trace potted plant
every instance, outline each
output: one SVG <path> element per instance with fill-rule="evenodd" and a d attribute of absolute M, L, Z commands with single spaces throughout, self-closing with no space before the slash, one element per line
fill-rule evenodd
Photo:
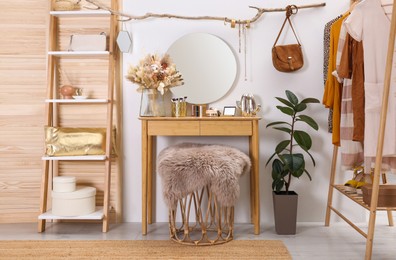
<path fill-rule="evenodd" d="M 266 127 L 271 127 L 276 130 L 283 132 L 287 134 L 287 138 L 278 143 L 274 152 L 268 160 L 266 166 L 272 161 L 272 183 L 275 221 L 275 229 L 278 234 L 296 234 L 297 206 L 298 196 L 295 191 L 291 191 L 290 187 L 293 177 L 299 178 L 305 173 L 311 181 L 312 179 L 310 174 L 306 168 L 306 164 L 304 154 L 308 155 L 315 167 L 315 160 L 309 151 L 312 146 L 312 140 L 310 135 L 306 132 L 297 128 L 300 123 L 303 123 L 315 130 L 319 129 L 318 125 L 314 119 L 302 113 L 310 103 L 319 103 L 319 100 L 314 98 L 304 98 L 301 102 L 293 92 L 287 90 L 285 91 L 287 99 L 276 97 L 284 106 L 276 106 L 280 111 L 290 117 L 290 121 L 277 121 L 269 123 Z"/>

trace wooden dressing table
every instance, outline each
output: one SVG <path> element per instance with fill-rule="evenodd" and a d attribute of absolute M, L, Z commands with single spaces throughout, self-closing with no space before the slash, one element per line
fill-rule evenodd
<path fill-rule="evenodd" d="M 147 235 L 147 223 L 152 224 L 152 184 L 153 164 L 156 160 L 154 156 L 156 136 L 249 136 L 249 153 L 252 165 L 250 177 L 250 196 L 251 220 L 254 225 L 254 233 L 259 235 L 260 231 L 259 175 L 259 126 L 258 121 L 262 118 L 258 117 L 165 117 L 140 117 L 142 125 L 142 234 Z"/>

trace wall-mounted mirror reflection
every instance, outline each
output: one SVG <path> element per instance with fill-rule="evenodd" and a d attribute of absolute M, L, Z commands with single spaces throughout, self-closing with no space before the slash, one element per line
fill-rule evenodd
<path fill-rule="evenodd" d="M 194 104 L 207 104 L 218 100 L 224 96 L 230 89 L 233 85 L 236 77 L 237 69 L 237 65 L 235 55 L 228 45 L 223 40 L 216 36 L 205 33 L 193 33 L 184 36 L 174 42 L 168 50 L 171 58 L 182 75 L 185 83 L 183 86 L 177 87 L 171 90 L 174 96 L 183 97 L 187 96 L 187 102 Z"/>

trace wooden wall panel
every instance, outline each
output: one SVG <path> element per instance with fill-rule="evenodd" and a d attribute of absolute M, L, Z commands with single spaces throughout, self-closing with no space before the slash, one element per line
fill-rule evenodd
<path fill-rule="evenodd" d="M 46 86 L 46 68 L 48 0 L 16 0 L 14 1 L 0 1 L 0 9 L 2 13 L 0 17 L 0 34 L 2 38 L 0 42 L 0 223 L 36 222 L 39 211 L 41 174 L 43 164 L 41 159 L 44 149 L 44 133 Z M 99 98 L 106 97 L 107 61 L 103 60 L 75 64 L 71 61 L 61 62 L 60 66 L 64 69 L 77 87 L 82 87 L 89 94 Z M 105 106 L 89 105 L 82 109 L 66 105 L 59 108 L 61 117 L 60 124 L 66 126 L 105 126 L 105 120 L 106 113 Z M 75 175 L 79 184 L 85 184 L 97 187 L 98 191 L 97 202 L 103 197 L 103 184 L 104 162 L 88 166 L 80 162 L 71 163 L 61 162 L 59 174 Z M 82 30 L 76 21 L 60 22 L 61 35 L 60 46 L 66 46 L 69 33 L 94 33 L 104 31 L 99 28 L 108 26 L 108 19 L 103 18 L 99 23 L 89 22 L 83 25 L 89 29 Z M 117 181 L 119 168 L 117 162 L 113 161 L 112 166 L 112 190 L 110 198 L 110 204 L 114 210 L 116 203 Z M 64 76 L 60 75 L 58 87 L 67 83 Z M 114 124 L 118 123 L 115 115 Z"/>
<path fill-rule="evenodd" d="M 47 1 L 15 0 L 17 1 L 0 1 L 0 7 L 2 14 L 0 18 L 0 34 L 2 38 L 0 42 L 0 156 L 0 223 L 27 222 L 37 221 L 37 214 L 39 210 L 39 195 L 42 163 L 40 159 L 43 151 L 43 140 L 44 104 L 46 80 L 46 33 Z"/>

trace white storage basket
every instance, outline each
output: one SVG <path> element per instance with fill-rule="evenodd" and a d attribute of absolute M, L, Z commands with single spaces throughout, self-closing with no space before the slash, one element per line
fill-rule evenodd
<path fill-rule="evenodd" d="M 56 192 L 71 192 L 75 191 L 76 187 L 76 178 L 73 176 L 59 176 L 53 178 L 53 191 Z"/>
<path fill-rule="evenodd" d="M 75 191 L 71 192 L 52 192 L 52 213 L 55 215 L 72 217 L 75 216 L 87 215 L 93 213 L 95 210 L 95 202 L 96 188 L 92 187 L 82 186 L 77 186 Z"/>

